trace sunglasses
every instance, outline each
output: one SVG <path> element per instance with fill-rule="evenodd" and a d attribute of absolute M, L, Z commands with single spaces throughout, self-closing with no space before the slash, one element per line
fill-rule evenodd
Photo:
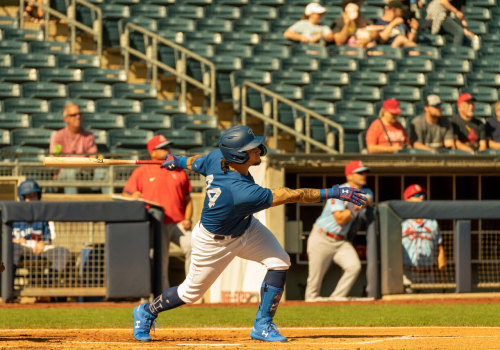
<path fill-rule="evenodd" d="M 66 116 L 70 117 L 74 117 L 80 115 L 80 113 L 73 113 L 71 114 L 66 114 Z"/>
<path fill-rule="evenodd" d="M 425 200 L 426 195 L 423 193 L 417 193 L 412 196 L 413 197 L 417 197 L 415 198 L 423 197 Z"/>
<path fill-rule="evenodd" d="M 431 105 L 431 107 L 436 108 L 440 108 L 443 106 L 441 104 L 437 104 L 435 105 Z"/>

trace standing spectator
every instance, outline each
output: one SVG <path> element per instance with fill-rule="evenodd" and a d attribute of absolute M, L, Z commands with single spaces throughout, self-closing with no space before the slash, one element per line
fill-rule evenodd
<path fill-rule="evenodd" d="M 399 107 L 399 101 L 395 99 L 388 99 L 384 101 L 382 108 L 379 110 L 379 117 L 370 124 L 366 136 L 366 142 L 369 153 L 395 153 L 405 147 L 409 147 L 409 139 L 406 131 L 402 124 L 397 120 L 402 111 Z"/>
<path fill-rule="evenodd" d="M 431 34 L 442 34 L 447 33 L 453 35 L 453 45 L 461 46 L 463 43 L 464 35 L 472 39 L 475 37 L 475 34 L 468 30 L 468 26 L 463 11 L 466 4 L 466 0 L 433 0 L 427 5 L 426 20 L 430 21 L 431 29 Z M 450 16 L 452 12 L 459 23 Z"/>
<path fill-rule="evenodd" d="M 411 121 L 410 128 L 410 140 L 413 148 L 422 150 L 435 151 L 445 148 L 455 149 L 453 130 L 451 124 L 446 118 L 442 118 L 440 97 L 436 95 L 429 95 L 425 100 L 424 114 L 417 116 Z"/>
<path fill-rule="evenodd" d="M 332 31 L 327 25 L 321 25 L 322 15 L 328 10 L 318 3 L 312 2 L 306 6 L 304 14 L 300 20 L 287 29 L 284 33 L 284 37 L 290 40 L 304 43 L 313 44 L 324 45 L 328 42 L 334 42 L 334 37 Z"/>
<path fill-rule="evenodd" d="M 414 18 L 408 19 L 407 22 L 403 16 L 403 14 L 410 11 L 406 8 L 401 1 L 391 1 L 385 6 L 385 10 L 383 16 L 375 21 L 375 25 L 378 29 L 379 43 L 391 46 L 397 48 L 416 47 L 416 39 L 418 27 L 418 21 Z"/>
<path fill-rule="evenodd" d="M 494 149 L 500 149 L 500 101 L 497 101 L 494 105 L 494 110 L 496 118 L 494 117 L 488 119 L 486 126 L 486 135 L 488 140 L 488 144 L 489 148 Z"/>
<path fill-rule="evenodd" d="M 164 210 L 162 249 L 162 290 L 169 288 L 168 270 L 169 264 L 169 247 L 171 241 L 181 248 L 185 257 L 185 271 L 187 276 L 191 258 L 191 236 L 193 205 L 191 197 L 192 187 L 184 170 L 166 171 L 161 169 L 159 165 L 142 165 L 134 170 L 123 189 L 122 195 L 136 199 L 141 198 L 145 200 L 161 204 Z M 164 160 L 166 156 L 170 154 L 170 141 L 162 135 L 157 135 L 148 141 L 147 148 L 152 160 Z"/>
<path fill-rule="evenodd" d="M 369 30 L 369 25 L 372 24 L 370 20 L 360 15 L 360 0 L 343 0 L 342 5 L 343 10 L 342 17 L 333 21 L 332 25 L 332 29 L 336 45 L 346 45 L 365 48 L 374 46 L 376 43 L 375 41 L 378 36 L 378 32 Z"/>
<path fill-rule="evenodd" d="M 84 155 L 82 154 L 92 155 L 96 154 L 98 149 L 94 141 L 94 136 L 91 132 L 84 130 L 81 126 L 82 117 L 80 111 L 79 106 L 71 102 L 67 102 L 64 108 L 63 115 L 63 119 L 67 126 L 53 134 L 50 143 L 49 153 L 66 156 Z M 78 169 L 67 168 L 60 171 L 57 178 L 64 181 L 76 181 L 77 177 L 85 173 Z M 78 189 L 74 187 L 65 187 L 63 191 L 67 194 L 74 194 L 78 193 Z M 106 177 L 105 169 L 97 169 L 96 173 L 97 177 Z"/>
<path fill-rule="evenodd" d="M 307 242 L 307 250 L 309 261 L 309 270 L 305 295 L 305 301 L 320 301 L 325 299 L 320 296 L 321 285 L 324 277 L 332 261 L 342 268 L 343 273 L 335 289 L 327 299 L 341 299 L 346 297 L 354 284 L 361 270 L 361 264 L 357 252 L 347 238 L 349 237 L 352 229 L 358 230 L 359 225 L 354 224 L 360 219 L 364 219 L 366 212 L 365 206 L 359 206 L 340 200 L 332 198 L 326 202 L 322 213 L 313 226 Z M 361 189 L 366 195 L 367 201 L 366 205 L 371 206 L 373 202 L 373 195 L 371 190 L 365 187 L 366 183 L 366 175 L 369 170 L 361 161 L 355 160 L 347 164 L 345 168 L 345 174 L 347 182 L 339 187 L 351 187 Z"/>
<path fill-rule="evenodd" d="M 403 283 L 407 292 L 412 292 L 410 287 L 413 280 L 423 273 L 430 273 L 435 262 L 435 250 L 438 246 L 438 267 L 440 270 L 444 268 L 446 264 L 444 248 L 437 221 L 432 219 L 405 219 L 402 223 L 403 266 L 404 265 Z M 410 202 L 423 202 L 426 198 L 426 191 L 419 184 L 414 184 L 407 187 L 403 194 L 404 200 Z"/>
<path fill-rule="evenodd" d="M 486 129 L 484 123 L 483 123 L 474 117 L 475 108 L 474 103 L 475 99 L 470 93 L 462 93 L 457 100 L 458 114 L 453 117 L 451 121 L 453 126 L 456 139 L 456 147 L 457 149 L 469 152 L 482 151 L 487 148 L 486 135 Z"/>
<path fill-rule="evenodd" d="M 13 260 L 15 268 L 22 256 L 33 258 L 46 258 L 51 264 L 49 271 L 48 284 L 57 283 L 57 277 L 63 272 L 70 257 L 70 253 L 68 249 L 61 247 L 56 247 L 52 245 L 52 235 L 48 223 L 44 221 L 37 221 L 33 222 L 12 222 Z M 42 195 L 42 191 L 36 181 L 32 180 L 26 180 L 19 185 L 18 190 L 18 196 L 21 201 L 32 202 L 41 200 Z"/>

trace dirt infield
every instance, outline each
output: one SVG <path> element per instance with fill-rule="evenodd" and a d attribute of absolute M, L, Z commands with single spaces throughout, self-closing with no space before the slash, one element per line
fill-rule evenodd
<path fill-rule="evenodd" d="M 498 349 L 500 342 L 500 327 L 448 328 L 437 327 L 425 328 L 372 328 L 281 328 L 281 333 L 290 339 L 287 343 L 272 344 L 251 340 L 249 336 L 250 328 L 244 328 L 169 329 L 155 330 L 153 341 L 148 343 L 134 341 L 130 330 L 115 329 L 73 330 L 0 330 L 0 349 L 9 349 L 120 349 L 210 349 L 215 348 L 234 349 L 393 349 Z"/>

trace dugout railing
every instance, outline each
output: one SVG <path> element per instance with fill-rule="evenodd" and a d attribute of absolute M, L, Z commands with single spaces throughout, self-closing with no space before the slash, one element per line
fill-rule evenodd
<path fill-rule="evenodd" d="M 500 201 L 496 200 L 470 201 L 466 200 L 448 201 L 441 201 L 437 200 L 418 203 L 401 201 L 387 201 L 378 205 L 380 237 L 381 295 L 396 294 L 404 293 L 403 274 L 402 220 L 416 218 L 436 219 L 440 226 L 447 226 L 440 231 L 443 239 L 447 264 L 444 270 L 439 270 L 436 265 L 421 271 L 411 286 L 412 290 L 432 290 L 442 292 L 447 290 L 452 292 L 463 293 L 475 291 L 483 291 L 500 290 L 500 254 L 498 250 L 500 246 Z"/>

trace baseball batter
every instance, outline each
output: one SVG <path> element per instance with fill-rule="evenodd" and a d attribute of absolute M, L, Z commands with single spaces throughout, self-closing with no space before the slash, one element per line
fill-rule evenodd
<path fill-rule="evenodd" d="M 133 311 L 134 323 L 133 334 L 136 340 L 151 341 L 150 330 L 159 313 L 186 304 L 193 303 L 202 296 L 227 266 L 236 256 L 263 264 L 267 269 L 261 289 L 261 300 L 250 336 L 254 339 L 271 342 L 286 341 L 272 321 L 283 292 L 287 271 L 290 265 L 289 257 L 271 232 L 252 215 L 257 212 L 278 205 L 297 202 L 310 203 L 332 198 L 350 201 L 358 205 L 363 205 L 366 199 L 360 190 L 348 187 L 340 189 L 338 185 L 328 189 L 298 189 L 280 188 L 272 190 L 258 186 L 249 172 L 251 166 L 260 164 L 262 156 L 266 154 L 267 150 L 263 143 L 266 137 L 256 136 L 248 126 L 237 126 L 224 131 L 219 142 L 219 148 L 204 156 L 199 155 L 191 157 L 169 156 L 162 166 L 169 170 L 180 169 L 189 169 L 204 175 L 206 179 L 206 193 L 201 218 L 192 231 L 192 252 L 190 269 L 187 277 L 180 286 L 168 288 L 152 302 L 139 305 Z"/>
<path fill-rule="evenodd" d="M 327 201 L 320 216 L 314 224 L 307 242 L 307 250 L 309 259 L 308 274 L 305 296 L 305 301 L 319 301 L 327 299 L 334 300 L 345 299 L 356 280 L 361 270 L 361 263 L 356 251 L 350 242 L 346 239 L 351 229 L 357 230 L 355 222 L 363 217 L 366 213 L 366 208 L 333 198 Z M 373 195 L 371 190 L 364 187 L 366 183 L 366 174 L 369 170 L 361 161 L 356 160 L 346 164 L 345 173 L 348 182 L 339 187 L 349 187 L 361 189 L 366 195 L 368 205 L 372 205 Z M 326 273 L 333 261 L 342 268 L 343 273 L 334 290 L 328 298 L 320 297 L 321 284 Z"/>

